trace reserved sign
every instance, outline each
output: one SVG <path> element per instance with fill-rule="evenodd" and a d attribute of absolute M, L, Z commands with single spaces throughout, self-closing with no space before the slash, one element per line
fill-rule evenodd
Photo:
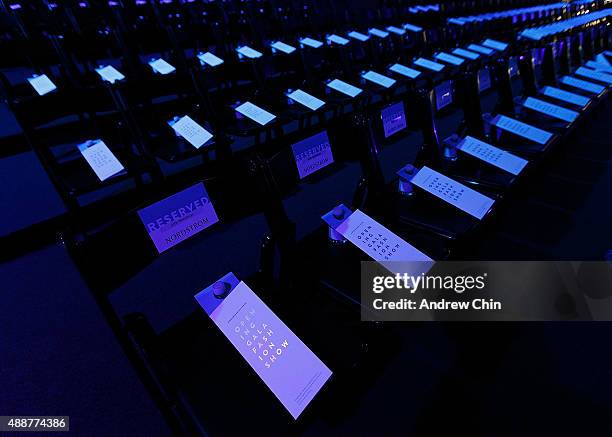
<path fill-rule="evenodd" d="M 387 107 L 381 110 L 381 115 L 384 133 L 385 139 L 407 127 L 407 123 L 404 106 L 403 102 L 398 102 Z"/>
<path fill-rule="evenodd" d="M 324 131 L 319 133 L 292 145 L 292 148 L 300 179 L 302 179 L 315 172 L 333 163 L 334 161 L 327 131 Z"/>

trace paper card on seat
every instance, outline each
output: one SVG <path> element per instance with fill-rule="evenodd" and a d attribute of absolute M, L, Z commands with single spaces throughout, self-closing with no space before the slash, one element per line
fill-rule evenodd
<path fill-rule="evenodd" d="M 367 80 L 384 87 L 385 88 L 389 88 L 396 83 L 396 80 L 383 75 L 373 71 L 369 71 L 362 74 L 362 77 Z"/>
<path fill-rule="evenodd" d="M 500 51 L 505 51 L 508 46 L 508 44 L 498 41 L 491 39 L 487 39 L 482 42 L 482 46 L 483 46 L 494 49 Z"/>
<path fill-rule="evenodd" d="M 434 88 L 434 93 L 436 100 L 436 109 L 440 110 L 444 108 L 453 103 L 453 96 L 452 83 L 450 80 L 443 82 Z"/>
<path fill-rule="evenodd" d="M 271 44 L 271 47 L 276 50 L 277 50 L 286 54 L 290 54 L 294 52 L 296 48 L 292 46 L 281 41 L 276 41 Z"/>
<path fill-rule="evenodd" d="M 246 102 L 241 105 L 235 108 L 236 111 L 261 125 L 265 125 L 276 118 L 276 116 L 265 110 L 249 102 Z"/>
<path fill-rule="evenodd" d="M 247 58 L 251 59 L 255 59 L 260 57 L 264 55 L 260 52 L 248 46 L 241 46 L 236 49 L 237 52 L 241 55 L 246 57 Z"/>
<path fill-rule="evenodd" d="M 84 143 L 78 146 L 80 152 L 100 180 L 103 181 L 123 171 L 124 167 L 104 142 L 100 140 L 95 140 Z"/>
<path fill-rule="evenodd" d="M 329 42 L 340 45 L 345 45 L 349 43 L 349 40 L 338 35 L 334 34 L 330 35 L 327 38 Z"/>
<path fill-rule="evenodd" d="M 508 172 L 514 175 L 519 175 L 520 173 L 528 163 L 528 161 L 513 154 L 470 136 L 466 136 L 457 147 L 459 150 L 485 162 Z"/>
<path fill-rule="evenodd" d="M 370 34 L 380 38 L 384 38 L 388 37 L 389 33 L 385 31 L 376 28 L 372 28 L 368 30 Z"/>
<path fill-rule="evenodd" d="M 160 73 L 158 74 L 166 75 L 172 73 L 177 70 L 176 69 L 176 68 L 163 59 L 160 58 L 149 62 L 149 64 L 155 72 Z"/>
<path fill-rule="evenodd" d="M 480 56 L 480 54 L 461 48 L 457 48 L 452 50 L 452 53 L 459 56 L 472 60 L 478 59 Z"/>
<path fill-rule="evenodd" d="M 414 32 L 419 32 L 423 30 L 423 28 L 418 26 L 407 23 L 403 25 L 404 30 L 405 29 Z"/>
<path fill-rule="evenodd" d="M 314 48 L 319 48 L 324 45 L 323 44 L 322 42 L 309 37 L 300 40 L 300 44 Z"/>
<path fill-rule="evenodd" d="M 368 40 L 369 38 L 369 36 L 356 31 L 352 31 L 348 33 L 348 36 L 359 41 L 364 42 Z"/>
<path fill-rule="evenodd" d="M 523 104 L 525 107 L 541 113 L 567 122 L 571 122 L 575 121 L 579 114 L 578 112 L 564 108 L 560 106 L 532 97 L 528 97 Z"/>
<path fill-rule="evenodd" d="M 610 85 L 612 82 L 612 75 L 602 72 L 594 70 L 584 67 L 579 67 L 575 72 L 575 74 L 591 79 L 600 81 Z"/>
<path fill-rule="evenodd" d="M 215 210 L 203 183 L 201 182 L 138 211 L 139 217 L 159 254 L 188 239 L 219 221 Z"/>
<path fill-rule="evenodd" d="M 284 406 L 294 419 L 297 419 L 314 398 L 331 376 L 332 372 L 255 293 L 249 286 L 230 273 L 219 281 L 230 289 L 225 298 L 221 299 L 214 297 L 213 284 L 196 295 L 195 299 L 243 358 Z"/>
<path fill-rule="evenodd" d="M 565 102 L 577 105 L 583 108 L 591 101 L 586 97 L 560 89 L 555 87 L 545 86 L 541 91 L 542 94 L 549 97 Z"/>
<path fill-rule="evenodd" d="M 597 63 L 599 63 L 607 66 L 611 66 L 612 64 L 610 64 L 610 63 L 604 54 L 598 54 L 595 59 Z"/>
<path fill-rule="evenodd" d="M 197 56 L 201 63 L 214 67 L 221 65 L 221 64 L 225 62 L 220 58 L 210 52 L 205 52 L 207 53 L 201 53 Z"/>
<path fill-rule="evenodd" d="M 395 64 L 390 67 L 389 66 L 389 70 L 407 77 L 414 79 L 420 75 L 421 73 L 420 71 L 410 68 L 401 64 Z"/>
<path fill-rule="evenodd" d="M 610 74 L 612 74 L 612 66 L 593 61 L 588 61 L 585 66 L 595 70 Z"/>
<path fill-rule="evenodd" d="M 182 137 L 197 149 L 198 149 L 212 138 L 214 136 L 188 116 L 185 115 L 172 125 L 172 128 Z"/>
<path fill-rule="evenodd" d="M 491 55 L 495 51 L 493 49 L 479 45 L 475 44 L 471 44 L 466 48 L 472 51 L 487 55 Z"/>
<path fill-rule="evenodd" d="M 114 67 L 110 65 L 107 66 L 98 68 L 97 67 L 96 71 L 102 78 L 104 80 L 112 84 L 116 81 L 122 81 L 126 77 Z"/>
<path fill-rule="evenodd" d="M 487 68 L 483 68 L 478 71 L 478 79 L 479 91 L 482 92 L 487 90 L 492 87 L 491 86 L 491 78 L 489 70 Z"/>
<path fill-rule="evenodd" d="M 423 58 L 418 58 L 414 63 L 414 64 L 433 71 L 438 72 L 439 72 L 443 70 L 445 66 L 443 64 L 437 63 L 427 59 Z"/>
<path fill-rule="evenodd" d="M 461 65 L 464 61 L 464 59 L 449 54 L 444 52 L 440 52 L 433 56 L 439 60 L 449 63 L 456 66 Z"/>
<path fill-rule="evenodd" d="M 407 125 L 405 110 L 403 102 L 399 102 L 382 109 L 381 114 L 384 134 L 385 138 L 405 129 Z"/>
<path fill-rule="evenodd" d="M 287 94 L 287 97 L 304 106 L 314 111 L 318 109 L 323 106 L 325 102 L 299 89 Z"/>
<path fill-rule="evenodd" d="M 494 124 L 501 129 L 543 145 L 547 143 L 553 135 L 550 133 L 530 125 L 506 116 L 497 116 Z"/>
<path fill-rule="evenodd" d="M 27 79 L 30 84 L 39 95 L 42 96 L 48 93 L 57 89 L 56 85 L 52 82 L 46 74 L 40 74 L 42 75 L 35 76 Z"/>
<path fill-rule="evenodd" d="M 338 79 L 334 79 L 327 84 L 327 86 L 333 89 L 350 97 L 355 97 L 363 91 L 361 89 L 347 83 Z"/>
<path fill-rule="evenodd" d="M 403 35 L 407 32 L 405 31 L 407 30 L 393 26 L 389 26 L 385 29 L 389 32 L 393 33 L 397 35 Z"/>
<path fill-rule="evenodd" d="M 578 89 L 596 94 L 600 94 L 605 90 L 604 86 L 570 76 L 565 76 L 559 80 L 561 83 Z"/>
<path fill-rule="evenodd" d="M 486 215 L 493 205 L 495 201 L 464 185 L 426 166 L 425 166 L 412 177 L 411 183 L 457 208 L 480 220 Z"/>
<path fill-rule="evenodd" d="M 326 130 L 292 145 L 292 149 L 300 178 L 302 179 L 334 162 L 332 151 Z"/>

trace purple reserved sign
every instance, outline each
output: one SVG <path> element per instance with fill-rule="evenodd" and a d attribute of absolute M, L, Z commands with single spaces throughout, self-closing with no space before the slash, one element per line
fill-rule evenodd
<path fill-rule="evenodd" d="M 159 253 L 163 252 L 214 224 L 219 220 L 202 182 L 195 185 L 140 210 L 138 214 L 155 246 Z"/>
<path fill-rule="evenodd" d="M 247 284 L 239 280 L 233 273 L 229 273 L 214 284 L 198 293 L 195 298 L 211 319 L 294 418 L 296 420 L 332 375 L 331 371 L 272 311 L 255 293 Z"/>
<path fill-rule="evenodd" d="M 381 116 L 383 124 L 384 136 L 386 138 L 406 128 L 407 127 L 405 111 L 403 102 L 398 102 L 400 103 L 393 104 L 381 110 Z"/>
<path fill-rule="evenodd" d="M 333 163 L 334 161 L 328 135 L 326 131 L 321 132 L 292 145 L 294 155 L 300 178 L 302 179 L 315 172 Z"/>

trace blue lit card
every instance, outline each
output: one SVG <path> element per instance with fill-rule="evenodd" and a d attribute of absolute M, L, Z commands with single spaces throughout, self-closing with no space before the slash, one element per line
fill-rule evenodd
<path fill-rule="evenodd" d="M 240 55 L 250 59 L 254 59 L 259 58 L 264 55 L 262 53 L 248 46 L 241 46 L 236 49 L 236 50 Z"/>
<path fill-rule="evenodd" d="M 494 49 L 499 51 L 503 51 L 507 49 L 508 45 L 508 44 L 498 41 L 491 39 L 487 39 L 482 42 L 482 46 L 483 46 Z"/>
<path fill-rule="evenodd" d="M 397 35 L 404 35 L 406 31 L 405 29 L 400 28 L 393 26 L 389 26 L 385 29 L 389 32 L 393 33 Z"/>
<path fill-rule="evenodd" d="M 424 29 L 423 28 L 418 26 L 407 23 L 403 25 L 404 29 L 414 32 L 420 32 Z"/>
<path fill-rule="evenodd" d="M 361 89 L 347 83 L 338 79 L 335 79 L 326 84 L 327 86 L 337 91 L 350 97 L 355 97 L 363 91 Z"/>
<path fill-rule="evenodd" d="M 313 48 L 319 48 L 324 45 L 323 44 L 322 42 L 309 37 L 300 40 L 300 44 Z"/>
<path fill-rule="evenodd" d="M 368 40 L 369 38 L 369 36 L 356 31 L 352 31 L 348 33 L 348 36 L 359 41 L 364 42 Z"/>
<path fill-rule="evenodd" d="M 608 60 L 604 54 L 598 54 L 595 59 L 597 63 L 608 66 L 611 66 L 610 62 Z"/>
<path fill-rule="evenodd" d="M 27 79 L 30 84 L 39 95 L 42 96 L 57 89 L 56 85 L 52 82 L 46 74 L 42 74 L 37 76 L 36 75 L 32 77 Z"/>
<path fill-rule="evenodd" d="M 382 109 L 381 116 L 385 138 L 405 129 L 407 125 L 405 110 L 403 102 L 399 102 Z"/>
<path fill-rule="evenodd" d="M 454 24 L 461 26 L 465 25 L 466 21 L 461 19 L 455 18 L 452 18 L 448 19 L 448 21 L 449 23 Z"/>
<path fill-rule="evenodd" d="M 577 105 L 583 108 L 590 102 L 590 99 L 581 95 L 562 90 L 554 87 L 546 86 L 541 91 L 542 94 L 549 97 L 565 102 Z"/>
<path fill-rule="evenodd" d="M 177 134 L 184 138 L 197 149 L 198 149 L 212 138 L 214 136 L 188 116 L 187 115 L 169 124 Z"/>
<path fill-rule="evenodd" d="M 491 55 L 495 51 L 493 49 L 475 44 L 470 44 L 467 48 L 472 51 L 487 55 Z"/>
<path fill-rule="evenodd" d="M 224 61 L 220 58 L 210 52 L 205 52 L 207 53 L 199 53 L 197 57 L 200 61 L 202 65 L 207 65 L 211 67 L 215 67 L 221 65 Z"/>
<path fill-rule="evenodd" d="M 528 161 L 496 147 L 470 136 L 466 136 L 464 140 L 457 146 L 458 149 L 476 158 L 510 173 L 516 176 L 521 172 L 528 163 Z"/>
<path fill-rule="evenodd" d="M 440 64 L 424 58 L 418 58 L 414 63 L 414 64 L 433 71 L 438 72 L 442 71 L 443 70 L 445 66 L 442 64 Z"/>
<path fill-rule="evenodd" d="M 109 65 L 103 67 L 97 68 L 95 71 L 100 75 L 103 80 L 108 82 L 112 84 L 118 81 L 125 79 L 125 76 L 114 67 Z"/>
<path fill-rule="evenodd" d="M 605 89 L 605 87 L 600 85 L 573 77 L 569 76 L 566 76 L 560 79 L 561 83 L 578 89 L 596 94 L 602 93 Z"/>
<path fill-rule="evenodd" d="M 383 75 L 373 71 L 367 71 L 369 72 L 362 73 L 362 77 L 367 80 L 379 85 L 385 88 L 389 88 L 395 84 L 396 80 Z"/>
<path fill-rule="evenodd" d="M 443 61 L 453 65 L 457 66 L 461 65 L 464 61 L 464 59 L 449 54 L 444 52 L 440 52 L 433 56 L 438 60 Z"/>
<path fill-rule="evenodd" d="M 324 131 L 319 133 L 292 145 L 292 148 L 300 179 L 302 179 L 331 164 L 334 162 L 332 151 L 327 132 Z"/>
<path fill-rule="evenodd" d="M 421 74 L 420 71 L 410 68 L 400 64 L 393 64 L 389 69 L 389 70 L 404 76 L 414 79 L 418 77 Z"/>
<path fill-rule="evenodd" d="M 273 50 L 276 50 L 286 54 L 290 54 L 294 52 L 296 48 L 292 46 L 281 41 L 277 41 L 273 43 L 272 42 L 271 46 Z"/>
<path fill-rule="evenodd" d="M 167 75 L 172 73 L 176 71 L 176 68 L 160 57 L 159 59 L 155 59 L 149 62 L 149 64 L 154 72 L 163 75 Z"/>
<path fill-rule="evenodd" d="M 606 84 L 611 85 L 612 83 L 612 75 L 602 72 L 594 70 L 584 67 L 579 67 L 575 72 L 577 75 L 591 79 L 606 83 Z"/>
<path fill-rule="evenodd" d="M 318 109 L 323 106 L 325 102 L 299 89 L 287 94 L 289 98 L 293 100 L 314 111 Z"/>
<path fill-rule="evenodd" d="M 384 38 L 388 37 L 389 33 L 376 28 L 372 28 L 368 30 L 370 34 L 379 38 Z"/>
<path fill-rule="evenodd" d="M 480 54 L 461 48 L 457 48 L 452 50 L 452 53 L 458 56 L 462 56 L 463 57 L 471 60 L 475 60 L 479 58 Z"/>
<path fill-rule="evenodd" d="M 265 125 L 276 118 L 276 116 L 261 108 L 249 102 L 246 102 L 234 109 L 237 110 L 236 111 L 261 125 Z"/>
<path fill-rule="evenodd" d="M 439 85 L 434 88 L 434 93 L 436 100 L 436 109 L 440 110 L 452 104 L 453 100 L 452 81 L 445 81 Z"/>
<path fill-rule="evenodd" d="M 529 97 L 524 101 L 523 106 L 535 111 L 567 122 L 572 122 L 576 120 L 579 114 L 578 112 L 567 109 L 557 105 L 552 104 L 536 98 Z"/>
<path fill-rule="evenodd" d="M 545 144 L 552 138 L 552 134 L 543 130 L 522 122 L 506 116 L 498 115 L 495 119 L 493 123 L 495 125 L 499 128 L 540 144 Z"/>
<path fill-rule="evenodd" d="M 345 45 L 349 43 L 349 40 L 338 35 L 334 34 L 327 36 L 327 40 L 331 43 L 341 45 Z"/>
<path fill-rule="evenodd" d="M 588 67 L 594 70 L 601 71 L 605 73 L 612 74 L 612 66 L 593 61 L 589 61 L 586 63 L 586 67 Z"/>

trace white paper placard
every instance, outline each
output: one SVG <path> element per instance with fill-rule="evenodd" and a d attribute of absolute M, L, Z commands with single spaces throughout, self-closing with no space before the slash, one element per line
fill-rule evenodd
<path fill-rule="evenodd" d="M 403 25 L 404 29 L 414 32 L 419 32 L 423 30 L 423 28 L 418 26 L 407 23 Z"/>
<path fill-rule="evenodd" d="M 214 136 L 188 116 L 186 114 L 171 126 L 177 133 L 191 144 L 197 149 L 198 149 L 212 138 Z"/>
<path fill-rule="evenodd" d="M 464 59 L 449 54 L 444 52 L 440 52 L 433 56 L 437 59 L 457 66 L 462 64 L 464 61 Z"/>
<path fill-rule="evenodd" d="M 208 52 L 204 53 L 199 53 L 197 57 L 201 62 L 203 64 L 210 65 L 208 66 L 214 67 L 218 66 L 224 63 L 224 60 L 218 57 L 212 53 L 211 52 Z"/>
<path fill-rule="evenodd" d="M 264 55 L 260 52 L 248 46 L 241 46 L 236 49 L 237 52 L 241 55 L 247 58 L 251 59 L 255 59 L 260 57 Z"/>
<path fill-rule="evenodd" d="M 491 39 L 487 39 L 482 42 L 482 46 L 483 46 L 494 49 L 500 51 L 505 51 L 508 46 L 508 44 L 498 41 Z"/>
<path fill-rule="evenodd" d="M 322 42 L 309 37 L 300 40 L 300 44 L 314 48 L 319 48 L 324 45 L 323 44 Z"/>
<path fill-rule="evenodd" d="M 350 97 L 355 97 L 363 91 L 361 89 L 347 83 L 338 79 L 334 79 L 327 84 L 327 86 L 333 89 Z"/>
<path fill-rule="evenodd" d="M 104 181 L 109 178 L 124 170 L 123 166 L 104 142 L 100 140 L 95 140 L 97 141 L 88 142 L 78 146 L 80 152 L 100 180 L 100 181 Z"/>
<path fill-rule="evenodd" d="M 368 30 L 370 34 L 380 38 L 384 38 L 388 37 L 389 33 L 376 28 L 372 28 Z"/>
<path fill-rule="evenodd" d="M 420 71 L 410 68 L 401 64 L 393 64 L 389 69 L 389 70 L 399 74 L 410 78 L 413 79 L 417 78 L 421 73 Z"/>
<path fill-rule="evenodd" d="M 499 128 L 540 144 L 546 144 L 554 134 L 550 133 L 538 128 L 506 116 L 498 116 L 498 121 L 494 124 Z"/>
<path fill-rule="evenodd" d="M 571 122 L 575 121 L 579 114 L 578 112 L 570 110 L 554 104 L 532 97 L 528 97 L 523 104 L 525 107 L 535 111 L 567 122 Z"/>
<path fill-rule="evenodd" d="M 149 64 L 153 70 L 155 72 L 160 74 L 165 75 L 172 73 L 177 70 L 176 69 L 176 68 L 163 59 L 159 58 L 161 59 L 156 59 L 149 62 Z"/>
<path fill-rule="evenodd" d="M 40 74 L 42 75 L 32 77 L 27 79 L 30 84 L 39 95 L 42 96 L 48 93 L 57 89 L 56 85 L 52 82 L 46 74 Z"/>
<path fill-rule="evenodd" d="M 97 68 L 96 71 L 102 78 L 104 80 L 112 84 L 116 81 L 120 81 L 126 78 L 125 76 L 115 68 L 111 65 L 103 67 Z"/>
<path fill-rule="evenodd" d="M 369 71 L 362 74 L 362 77 L 367 80 L 377 84 L 385 88 L 389 88 L 395 84 L 396 80 L 383 75 L 373 71 Z"/>
<path fill-rule="evenodd" d="M 369 36 L 356 31 L 352 31 L 347 34 L 347 35 L 352 38 L 357 40 L 363 42 L 367 41 L 369 38 Z"/>
<path fill-rule="evenodd" d="M 323 106 L 325 102 L 299 89 L 286 95 L 293 100 L 314 111 L 318 109 Z"/>
<path fill-rule="evenodd" d="M 389 26 L 385 29 L 389 32 L 393 33 L 397 35 L 403 35 L 407 32 L 405 31 L 407 30 L 393 26 Z"/>
<path fill-rule="evenodd" d="M 605 73 L 612 74 L 612 66 L 593 61 L 587 61 L 586 66 L 593 69 L 597 71 L 601 71 Z"/>
<path fill-rule="evenodd" d="M 349 40 L 338 35 L 334 34 L 327 36 L 328 41 L 335 44 L 341 45 L 345 45 L 349 43 Z"/>
<path fill-rule="evenodd" d="M 250 102 L 246 102 L 241 105 L 235 108 L 236 111 L 261 125 L 265 125 L 276 118 L 276 116 L 265 110 Z"/>
<path fill-rule="evenodd" d="M 438 72 L 442 71 L 445 67 L 444 65 L 424 58 L 418 58 L 414 63 L 414 64 L 433 71 Z"/>
<path fill-rule="evenodd" d="M 589 92 L 596 94 L 600 94 L 605 90 L 604 86 L 583 80 L 575 78 L 575 77 L 566 76 L 562 78 L 561 77 L 560 82 L 566 85 Z"/>
<path fill-rule="evenodd" d="M 594 70 L 584 67 L 579 67 L 575 72 L 575 74 L 591 79 L 597 80 L 604 83 L 608 84 L 612 84 L 612 75 L 602 72 Z"/>
<path fill-rule="evenodd" d="M 480 54 L 461 48 L 457 48 L 452 50 L 452 53 L 459 56 L 472 60 L 478 59 L 480 56 Z"/>
<path fill-rule="evenodd" d="M 276 41 L 271 44 L 271 47 L 276 50 L 277 50 L 286 54 L 290 54 L 294 52 L 296 48 L 292 46 L 281 41 Z"/>
<path fill-rule="evenodd" d="M 494 53 L 494 50 L 490 48 L 481 46 L 476 44 L 471 44 L 466 48 L 472 51 L 487 55 Z"/>
<path fill-rule="evenodd" d="M 591 100 L 584 96 L 566 91 L 555 87 L 545 86 L 541 91 L 542 94 L 549 97 L 565 102 L 577 105 L 584 108 Z"/>
<path fill-rule="evenodd" d="M 409 182 L 455 207 L 480 220 L 484 217 L 491 208 L 495 201 L 464 185 L 424 165 Z"/>
<path fill-rule="evenodd" d="M 528 163 L 528 161 L 513 154 L 470 136 L 466 136 L 456 148 L 476 158 L 510 173 L 514 175 L 519 175 L 520 173 Z"/>

